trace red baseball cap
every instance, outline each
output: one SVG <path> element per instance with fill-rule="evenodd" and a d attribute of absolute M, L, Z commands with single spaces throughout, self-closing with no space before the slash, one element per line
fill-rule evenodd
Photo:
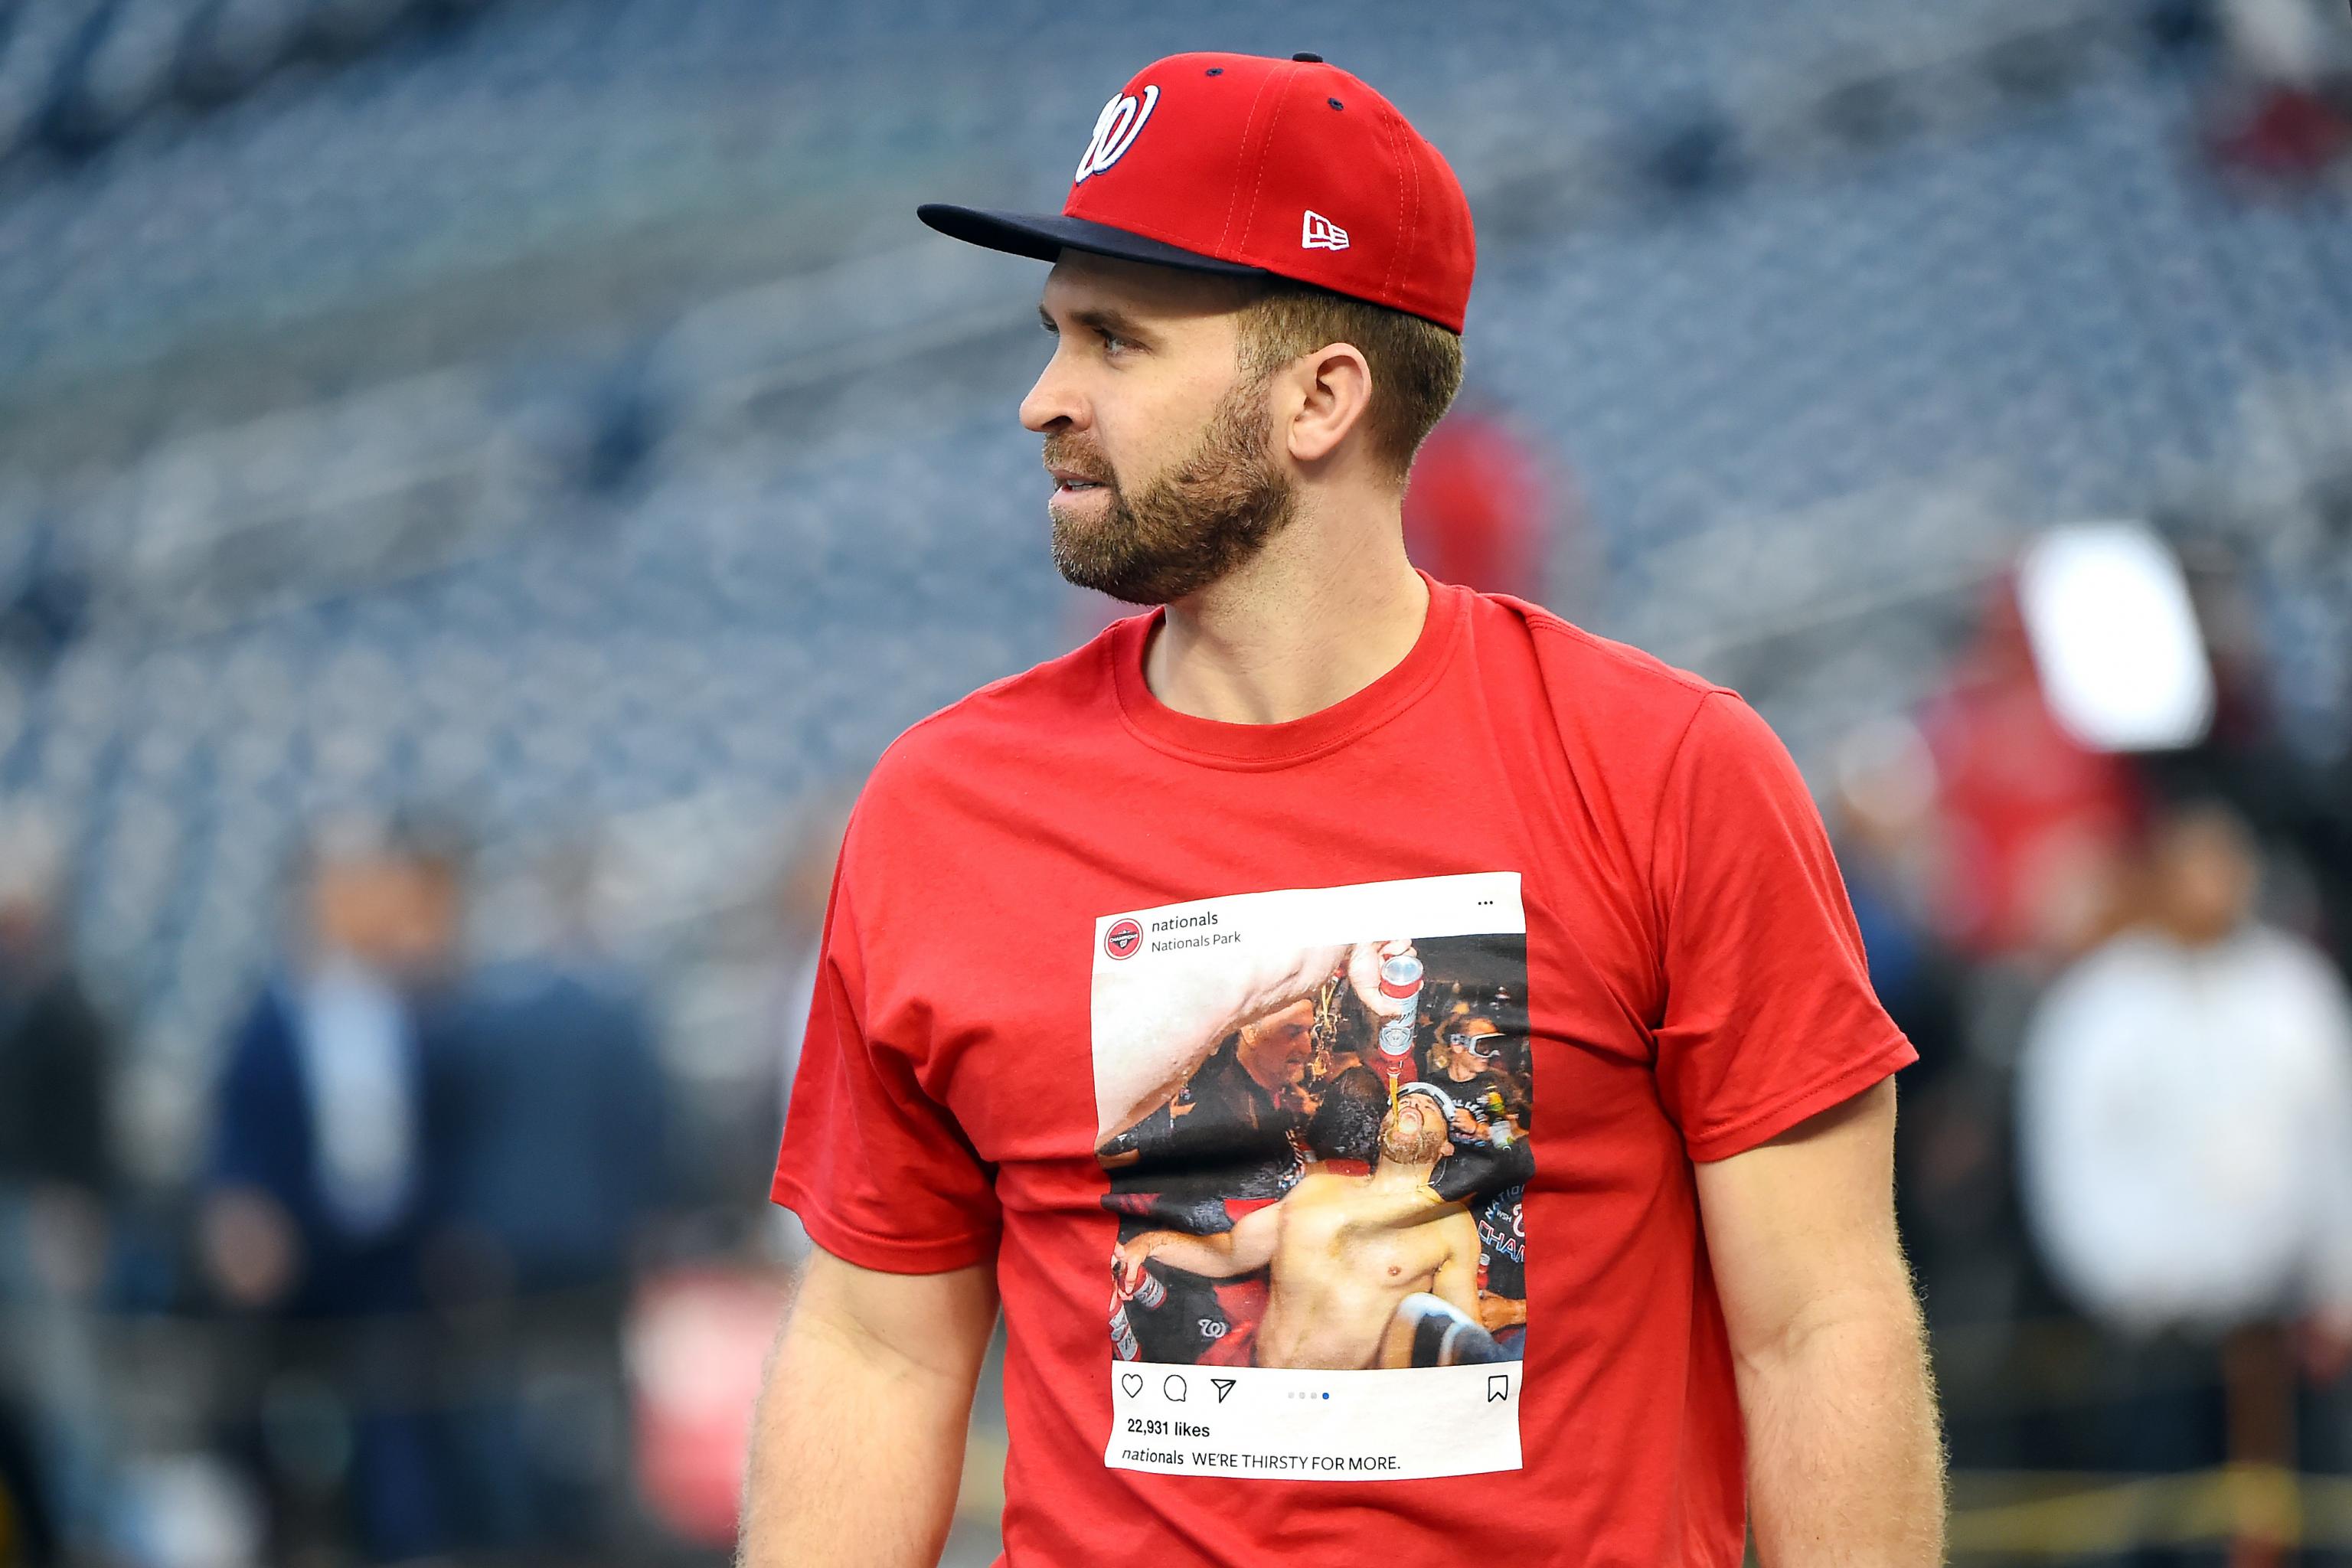
<path fill-rule="evenodd" d="M 1060 215 L 1021 214 L 926 203 L 917 215 L 939 232 L 992 248 L 1052 261 L 1066 248 L 1217 274 L 1283 277 L 1413 314 L 1461 332 L 1475 268 L 1475 237 L 1467 200 L 1447 163 L 1386 100 L 1357 78 L 1307 53 L 1285 60 L 1239 54 L 1195 53 L 1170 56 L 1142 69 L 1101 110 Z"/>

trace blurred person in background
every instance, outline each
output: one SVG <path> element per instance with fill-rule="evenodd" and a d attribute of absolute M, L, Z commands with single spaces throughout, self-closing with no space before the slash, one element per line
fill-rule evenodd
<path fill-rule="evenodd" d="M 245 1436 L 264 1445 L 264 1476 L 281 1510 L 341 1489 L 357 1538 L 372 1557 L 387 1561 L 432 1548 L 444 1535 L 446 1508 L 423 1405 L 428 1395 L 413 1314 L 420 1308 L 427 1014 L 443 999 L 458 938 L 467 852 L 460 837 L 438 823 L 344 818 L 323 825 L 304 847 L 295 879 L 298 923 L 285 957 L 233 1033 L 218 1083 L 200 1217 L 202 1259 L 220 1298 L 234 1310 L 274 1327 L 262 1409 L 286 1411 L 300 1388 L 313 1425 L 348 1435 L 347 1467 L 318 1460 L 334 1446 L 306 1440 L 289 1456 L 283 1424 Z"/>
<path fill-rule="evenodd" d="M 627 1468 L 620 1340 L 627 1286 L 664 1192 L 665 1089 L 650 1005 L 638 974 L 613 954 L 601 928 L 599 846 L 585 840 L 559 848 L 538 867 L 539 917 L 526 952 L 468 976 L 431 1037 L 429 1117 L 434 1192 L 427 1283 L 456 1332 L 451 1385 L 459 1532 L 467 1546 L 502 1550 L 581 1550 L 612 1535 Z"/>
<path fill-rule="evenodd" d="M 1920 723 L 1932 754 L 1941 847 L 1936 880 L 1938 924 L 1959 953 L 1973 961 L 2018 963 L 2036 975 L 2080 951 L 2106 929 L 2117 871 L 2139 808 L 2133 775 L 2122 758 L 2087 748 L 2062 727 L 2045 700 L 2012 581 L 2003 578 L 1990 587 L 1976 637 L 1943 690 L 1926 708 Z"/>
<path fill-rule="evenodd" d="M 1934 757 L 1916 728 L 1899 718 L 1865 727 L 1848 736 L 1835 752 L 1828 817 L 1866 950 L 1874 989 L 1922 1055 L 1908 1086 L 1916 1092 L 1956 1065 L 1961 1048 L 1951 991 L 1953 964 L 1936 927 L 1935 906 L 1943 858 L 1936 810 L 1938 782 Z"/>
<path fill-rule="evenodd" d="M 2147 760 L 2156 786 L 2167 795 L 2211 795 L 2227 802 L 2277 856 L 2264 896 L 2281 922 L 2307 932 L 2330 952 L 2342 953 L 2352 932 L 2352 750 L 2332 722 L 2294 710 L 2273 667 L 2273 627 L 2264 619 L 2263 590 L 2241 552 L 2211 547 L 2183 553 L 2196 615 L 2213 672 L 2216 700 L 2212 724 L 2201 742 Z"/>
<path fill-rule="evenodd" d="M 0 1454 L 0 1510 L 16 1513 L 16 1529 L 0 1531 L 0 1559 L 10 1538 L 30 1550 L 54 1531 L 71 1548 L 88 1549 L 96 1525 L 103 1435 L 103 1394 L 91 1310 L 105 1273 L 111 1203 L 121 1191 L 109 1117 L 115 1055 L 109 1030 L 91 1003 L 65 946 L 61 900 L 62 847 L 46 817 L 20 809 L 0 819 L 0 1425 L 15 1425 L 15 1462 Z"/>
<path fill-rule="evenodd" d="M 2300 1337 L 2307 1371 L 2325 1380 L 2339 1375 L 2352 1349 L 2352 1006 L 2335 966 L 2306 942 L 2254 918 L 2260 858 L 2242 821 L 2221 805 L 2199 800 L 2167 810 L 2152 829 L 2135 919 L 2055 982 L 2031 1020 L 2019 1063 L 2016 1108 L 2021 1187 L 2030 1226 L 2059 1289 L 2110 1338 L 2110 1368 L 2125 1385 L 2085 1459 L 2106 1468 L 2162 1471 L 2229 1461 L 2292 1466 L 2294 1447 L 2292 1341 Z"/>
<path fill-rule="evenodd" d="M 1439 422 L 1417 453 L 1402 506 L 1407 557 L 1440 581 L 1549 604 L 1547 573 L 1555 536 L 1567 531 L 1554 516 L 1551 491 L 1539 454 L 1499 414 L 1471 407 L 1464 399 Z"/>
<path fill-rule="evenodd" d="M 2210 119 L 2210 149 L 2223 170 L 2239 175 L 2287 183 L 2315 181 L 2327 174 L 2352 148 L 2352 37 L 2346 35 L 2344 8 L 2330 0 L 2221 0 L 2218 11 L 2229 69 Z"/>

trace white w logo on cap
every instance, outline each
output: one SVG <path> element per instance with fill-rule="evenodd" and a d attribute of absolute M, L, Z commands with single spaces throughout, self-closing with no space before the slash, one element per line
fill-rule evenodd
<path fill-rule="evenodd" d="M 1103 107 L 1088 144 L 1076 167 L 1073 183 L 1078 183 L 1110 167 L 1128 151 L 1155 109 L 1160 91 L 1155 85 L 1146 85 L 1140 105 L 1132 95 L 1116 95 Z"/>
<path fill-rule="evenodd" d="M 1348 232 L 1326 217 L 1311 209 L 1305 209 L 1303 219 L 1301 245 L 1303 248 L 1323 248 L 1336 251 L 1348 248 L 1349 242 Z"/>

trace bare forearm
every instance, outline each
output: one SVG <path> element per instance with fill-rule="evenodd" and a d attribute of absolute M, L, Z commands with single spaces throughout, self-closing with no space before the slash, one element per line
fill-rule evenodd
<path fill-rule="evenodd" d="M 1907 1296 L 1822 1319 L 1773 1349 L 1741 1359 L 1738 1381 L 1747 1429 L 1750 1505 L 1759 1558 L 1766 1568 L 1925 1568 L 1943 1561 L 1944 1489 L 1942 1445 L 1917 1315 Z"/>
<path fill-rule="evenodd" d="M 859 1333 L 796 1312 L 778 1345 L 757 1411 L 738 1559 L 740 1568 L 933 1568 L 950 1529 L 963 1457 L 974 1377 L 959 1366 L 926 1367 L 880 1349 Z"/>
<path fill-rule="evenodd" d="M 1207 1278 L 1224 1279 L 1248 1270 L 1237 1261 L 1231 1233 L 1198 1237 L 1182 1232 L 1165 1231 L 1148 1234 L 1141 1239 L 1149 1248 L 1148 1256 L 1168 1266 Z"/>

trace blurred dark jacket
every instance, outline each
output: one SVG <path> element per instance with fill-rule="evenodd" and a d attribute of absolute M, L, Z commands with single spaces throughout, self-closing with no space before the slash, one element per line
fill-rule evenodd
<path fill-rule="evenodd" d="M 0 958 L 0 1185 L 59 1183 L 104 1194 L 112 1185 L 106 1106 L 111 1046 L 106 1029 L 68 968 L 46 963 L 20 967 Z"/>
<path fill-rule="evenodd" d="M 488 966 L 477 976 L 436 1028 L 430 1044 L 436 1218 L 475 1243 L 494 1247 L 514 1289 L 544 1290 L 611 1281 L 625 1273 L 631 1237 L 658 1198 L 663 1163 L 664 1086 L 649 1011 L 635 980 L 620 967 L 593 958 L 535 957 Z"/>
<path fill-rule="evenodd" d="M 265 985 L 228 1043 L 226 1065 L 217 1086 L 208 1184 L 217 1189 L 239 1186 L 257 1188 L 279 1203 L 290 1220 L 301 1248 L 296 1281 L 280 1309 L 292 1317 L 408 1311 L 421 1304 L 418 1227 L 412 1210 L 385 1226 L 356 1234 L 337 1215 L 325 1190 L 310 1086 L 296 1032 L 299 1023 L 288 979 L 282 975 Z M 410 1053 L 411 1104 L 422 1105 L 424 1088 L 420 1057 Z"/>

